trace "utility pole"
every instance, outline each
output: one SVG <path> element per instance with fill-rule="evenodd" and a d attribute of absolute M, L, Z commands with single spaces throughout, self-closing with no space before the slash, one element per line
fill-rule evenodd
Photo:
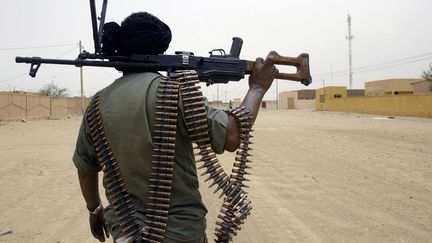
<path fill-rule="evenodd" d="M 347 41 L 348 39 L 349 45 L 349 88 L 352 89 L 353 78 L 352 65 L 352 39 L 354 39 L 354 37 L 351 33 L 351 17 L 349 13 L 348 14 L 347 20 L 348 22 L 348 36 L 346 36 Z"/>
<path fill-rule="evenodd" d="M 217 100 L 216 101 L 218 105 L 219 103 L 219 85 L 217 84 L 216 83 L 217 87 Z"/>
<path fill-rule="evenodd" d="M 81 94 L 81 102 L 82 100 L 81 109 L 83 115 L 84 113 L 85 101 L 84 97 L 83 82 L 83 68 L 84 67 L 80 66 L 80 78 Z M 82 43 L 80 39 L 79 44 L 79 54 L 81 54 L 82 50 Z"/>
<path fill-rule="evenodd" d="M 279 99 L 278 94 L 278 79 L 276 79 L 276 108 L 278 111 L 278 103 Z"/>

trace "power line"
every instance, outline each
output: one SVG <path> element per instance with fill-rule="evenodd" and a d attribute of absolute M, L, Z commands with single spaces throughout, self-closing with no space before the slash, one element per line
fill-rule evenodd
<path fill-rule="evenodd" d="M 77 45 L 77 43 L 70 43 L 68 44 L 60 44 L 44 45 L 38 46 L 20 47 L 14 47 L 4 48 L 0 48 L 0 51 L 16 50 L 27 49 L 35 49 L 48 48 L 57 47 L 66 46 Z"/>
<path fill-rule="evenodd" d="M 422 58 L 415 60 L 414 60 L 403 62 L 397 64 L 389 65 L 381 67 L 372 68 L 367 70 L 365 70 L 355 71 L 358 73 L 372 71 L 376 70 L 385 69 L 401 65 L 406 64 L 408 64 L 413 63 L 430 59 L 432 59 L 432 57 L 424 57 L 426 58 Z"/>
<path fill-rule="evenodd" d="M 58 58 L 63 57 L 64 56 L 77 48 L 75 45 L 74 47 L 73 47 L 67 51 L 60 55 L 55 58 Z"/>
<path fill-rule="evenodd" d="M 429 53 L 426 53 L 414 56 L 398 59 L 393 60 L 389 61 L 385 61 L 377 64 L 355 67 L 353 72 L 357 73 L 361 72 L 374 71 L 372 70 L 382 69 L 399 65 L 417 62 L 419 61 L 426 60 L 430 58 L 432 58 L 432 52 L 427 52 Z M 327 73 L 323 73 L 314 75 L 314 76 L 323 77 L 332 75 L 336 74 L 338 74 L 333 77 L 336 77 L 345 76 L 349 74 L 345 74 L 349 70 L 338 70 L 340 71 L 335 71 Z"/>
<path fill-rule="evenodd" d="M 0 81 L 0 83 L 2 83 L 15 79 L 23 76 L 29 73 L 26 73 L 28 72 L 21 74 L 7 79 L 3 80 Z"/>
<path fill-rule="evenodd" d="M 407 64 L 418 62 L 426 60 L 431 59 L 432 57 L 424 57 L 426 58 L 421 58 L 416 60 L 412 60 L 400 63 L 384 66 L 378 67 L 380 66 L 372 68 L 363 70 L 356 71 L 353 73 L 360 73 L 369 72 L 373 71 L 386 69 L 391 68 L 402 65 Z M 348 75 L 348 73 L 343 73 L 339 74 L 334 76 L 335 77 L 343 77 Z M 321 77 L 326 77 L 325 75 L 323 76 L 318 76 Z"/>

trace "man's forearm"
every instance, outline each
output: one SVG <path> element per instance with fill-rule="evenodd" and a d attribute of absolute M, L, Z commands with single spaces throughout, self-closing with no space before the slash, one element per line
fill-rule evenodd
<path fill-rule="evenodd" d="M 258 89 L 256 89 L 250 88 L 241 104 L 241 106 L 245 106 L 246 108 L 250 110 L 252 117 L 252 122 L 255 122 L 261 103 L 265 93 L 266 92 Z"/>
<path fill-rule="evenodd" d="M 273 56 L 270 52 L 265 60 L 261 58 L 257 58 L 255 62 L 254 68 L 250 77 L 249 78 L 249 89 L 240 106 L 244 106 L 251 112 L 252 118 L 251 122 L 255 122 L 262 100 L 265 94 L 270 87 L 274 79 L 278 73 L 278 70 L 273 63 Z M 233 116 L 229 116 L 229 119 L 227 129 L 227 133 L 225 143 L 225 150 L 232 152 L 238 148 L 240 141 L 240 137 L 239 124 Z"/>
<path fill-rule="evenodd" d="M 100 202 L 99 190 L 98 185 L 98 174 L 88 174 L 78 171 L 78 176 L 82 194 L 85 200 L 88 209 L 91 210 L 97 208 Z"/>
<path fill-rule="evenodd" d="M 259 89 L 250 88 L 247 93 L 241 104 L 241 106 L 245 107 L 251 111 L 252 118 L 252 122 L 255 122 L 262 100 L 265 92 Z M 237 121 L 233 116 L 229 116 L 229 119 L 227 129 L 227 134 L 225 144 L 225 150 L 232 152 L 236 150 L 239 146 L 240 136 L 239 125 Z"/>

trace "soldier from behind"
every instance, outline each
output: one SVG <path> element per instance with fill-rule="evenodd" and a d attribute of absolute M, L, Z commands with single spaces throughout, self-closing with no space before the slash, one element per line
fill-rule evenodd
<path fill-rule="evenodd" d="M 111 234 L 116 242 L 129 242 L 138 241 L 136 235 L 145 233 L 149 225 L 148 207 L 151 203 L 153 154 L 153 145 L 159 140 L 155 137 L 157 118 L 157 91 L 164 79 L 159 73 L 141 69 L 122 69 L 123 76 L 116 80 L 112 84 L 98 92 L 97 97 L 85 113 L 78 136 L 73 161 L 77 169 L 80 186 L 89 214 L 90 229 L 94 237 L 102 242 Z M 158 242 L 186 242 L 197 243 L 206 242 L 206 209 L 198 189 L 198 180 L 190 133 L 184 118 L 183 100 L 179 98 L 176 114 L 175 143 L 168 211 L 166 225 L 161 225 L 162 236 L 150 235 Z M 166 51 L 171 40 L 171 32 L 169 27 L 150 13 L 140 12 L 127 17 L 120 26 L 112 22 L 104 25 L 103 52 L 107 55 L 128 56 L 132 54 L 161 54 Z M 205 111 L 212 148 L 217 154 L 226 151 L 234 151 L 240 144 L 240 134 L 238 121 L 226 112 L 206 106 Z M 270 58 L 263 59 L 258 58 L 249 80 L 249 89 L 241 104 L 251 111 L 252 121 L 256 118 L 263 97 L 271 85 L 278 72 Z M 118 181 L 111 179 L 103 180 L 109 205 L 102 207 L 98 185 L 98 174 L 103 170 L 106 177 L 113 175 Z M 100 162 L 105 158 L 112 161 L 112 165 L 117 166 L 110 170 L 107 166 L 102 167 Z M 118 184 L 120 189 L 112 190 L 112 184 Z M 120 192 L 127 198 L 113 197 Z M 118 209 L 121 203 L 126 205 L 127 209 Z M 105 142 L 97 144 L 98 139 Z M 100 119 L 93 122 L 94 117 Z"/>

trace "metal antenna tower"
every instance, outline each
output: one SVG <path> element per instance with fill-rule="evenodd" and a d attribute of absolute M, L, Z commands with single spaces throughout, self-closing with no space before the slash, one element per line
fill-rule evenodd
<path fill-rule="evenodd" d="M 348 22 L 348 34 L 346 37 L 349 43 L 349 89 L 352 89 L 353 78 L 352 65 L 352 39 L 354 39 L 354 37 L 351 33 L 351 17 L 349 13 L 348 14 L 347 20 Z"/>

